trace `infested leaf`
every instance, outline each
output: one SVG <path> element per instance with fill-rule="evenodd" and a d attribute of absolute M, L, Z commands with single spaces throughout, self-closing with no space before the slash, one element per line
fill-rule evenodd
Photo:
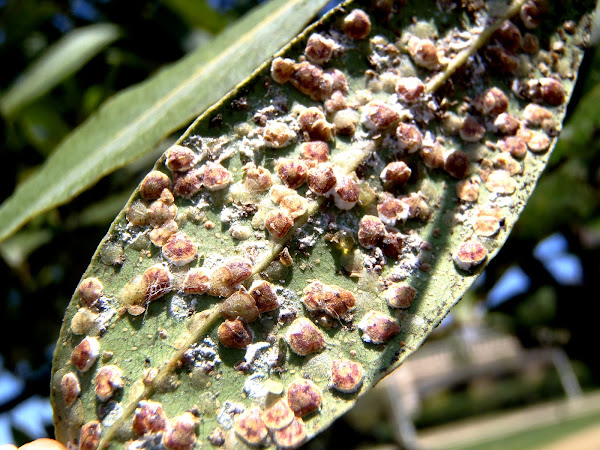
<path fill-rule="evenodd" d="M 298 33 L 327 1 L 321 0 L 275 0 L 262 5 L 208 43 L 175 64 L 163 70 L 147 81 L 131 88 L 109 100 L 92 116 L 65 139 L 34 175 L 26 179 L 0 207 L 0 241 L 13 233 L 35 216 L 64 203 L 91 186 L 104 176 L 144 155 L 169 134 L 195 118 L 232 89 Z"/>
<path fill-rule="evenodd" d="M 356 399 L 411 355 L 444 317 L 506 240 L 546 164 L 560 128 L 589 32 L 591 1 L 552 5 L 540 17 L 531 10 L 533 2 L 487 1 L 487 9 L 465 10 L 451 2 L 430 2 L 386 10 L 386 2 L 350 1 L 299 36 L 276 58 L 200 118 L 158 162 L 113 223 L 69 305 L 55 356 L 52 393 L 58 439 L 66 443 L 92 442 L 104 447 L 142 448 L 186 438 L 186 446 L 240 448 L 261 445 L 295 449 L 353 406 Z M 79 372 L 71 361 L 84 336 L 95 336 L 100 347 L 88 370 Z M 78 378 L 82 391 L 69 407 L 60 381 L 73 372 Z M 105 386 L 108 372 L 114 377 L 113 387 L 98 397 L 97 385 Z"/>

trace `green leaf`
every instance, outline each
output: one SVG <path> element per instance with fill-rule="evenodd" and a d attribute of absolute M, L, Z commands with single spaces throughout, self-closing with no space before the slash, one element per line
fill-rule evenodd
<path fill-rule="evenodd" d="M 0 100 L 0 110 L 5 117 L 12 117 L 22 108 L 43 95 L 62 81 L 76 72 L 95 56 L 119 37 L 120 31 L 114 24 L 103 23 L 88 26 L 73 30 L 60 39 L 46 50 L 22 75 L 9 89 Z"/>
<path fill-rule="evenodd" d="M 143 155 L 170 133 L 186 124 L 232 89 L 298 33 L 327 1 L 275 0 L 257 8 L 209 43 L 174 65 L 162 71 L 149 80 L 118 95 L 106 103 L 82 125 L 66 138 L 36 174 L 17 187 L 15 193 L 0 206 L 0 241 L 13 233 L 33 217 L 66 202 L 108 174 Z"/>
<path fill-rule="evenodd" d="M 564 75 L 556 86 L 536 58 L 547 60 L 546 50 L 528 55 L 515 48 L 519 61 L 498 47 L 497 39 L 510 46 L 515 33 L 493 34 L 508 18 L 518 15 L 524 0 L 507 7 L 502 0 L 468 16 L 457 9 L 447 11 L 430 1 L 407 6 L 397 13 L 376 8 L 370 0 L 350 1 L 299 36 L 272 65 L 261 69 L 197 121 L 159 161 L 104 237 L 67 310 L 53 365 L 52 397 L 57 438 L 72 445 L 89 443 L 98 430 L 99 448 L 143 448 L 166 444 L 187 420 L 188 447 L 247 448 L 246 442 L 262 435 L 261 445 L 295 448 L 321 431 L 355 404 L 356 399 L 413 353 L 462 296 L 486 264 L 499 251 L 518 218 L 548 160 L 576 78 Z M 520 30 L 563 45 L 556 65 L 576 72 L 582 57 L 593 3 L 566 2 L 551 9 L 537 28 Z M 519 121 L 525 152 L 502 152 L 503 132 L 494 124 L 505 96 L 509 114 Z M 269 432 L 254 414 L 258 408 L 272 413 L 275 404 L 293 421 Z M 542 103 L 552 122 L 526 123 L 524 113 L 533 98 Z M 402 96 L 410 76 L 420 77 L 426 87 L 414 102 Z M 403 132 L 410 124 L 423 134 L 422 142 L 408 152 Z M 362 40 L 360 23 L 351 11 L 358 7 L 368 12 L 372 29 Z M 97 343 L 99 357 L 85 367 L 78 358 L 87 343 Z M 355 389 L 342 383 L 361 368 L 365 377 Z M 340 364 L 352 369 L 347 377 L 333 378 Z M 109 373 L 114 387 L 103 394 L 103 377 Z M 258 313 L 269 292 L 278 300 Z M 301 58 L 320 58 L 325 72 Z M 563 22 L 573 20 L 572 33 L 563 33 Z M 517 66 L 505 74 L 498 60 Z M 443 53 L 427 51 L 427 38 Z M 294 407 L 300 419 L 290 417 L 288 407 Z M 144 414 L 157 427 L 149 429 Z M 515 88 L 529 82 L 527 91 Z M 299 390 L 312 395 L 293 396 Z"/>
<path fill-rule="evenodd" d="M 192 2 L 184 0 L 164 0 L 169 7 L 180 15 L 185 21 L 191 25 L 208 31 L 212 33 L 216 33 L 222 30 L 229 22 L 231 18 L 226 15 L 219 13 L 209 6 L 206 0 L 194 1 Z"/>

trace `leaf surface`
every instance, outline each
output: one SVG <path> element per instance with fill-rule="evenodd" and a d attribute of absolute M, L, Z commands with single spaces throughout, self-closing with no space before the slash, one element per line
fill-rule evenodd
<path fill-rule="evenodd" d="M 446 315 L 507 238 L 547 162 L 562 121 L 589 30 L 591 3 L 568 2 L 547 11 L 538 27 L 526 28 L 521 3 L 488 2 L 488 9 L 473 12 L 427 2 L 393 11 L 374 9 L 369 1 L 348 2 L 298 37 L 272 65 L 261 70 L 194 123 L 178 143 L 164 155 L 112 225 L 69 305 L 55 356 L 52 391 L 57 436 L 65 443 L 88 439 L 91 429 L 100 430 L 99 447 L 146 448 L 161 440 L 167 444 L 185 419 L 196 424 L 187 431 L 199 448 L 209 444 L 242 449 L 255 440 L 261 444 L 295 449 L 349 409 L 360 396 L 414 352 Z M 85 336 L 96 337 L 101 355 L 86 372 L 75 368 L 72 357 Z M 274 413 L 275 405 L 290 405 L 301 418 L 267 431 L 255 408 Z M 97 397 L 98 375 L 107 370 L 121 369 L 124 384 L 107 397 Z M 526 53 L 514 44 L 515 30 L 537 36 L 542 50 Z M 169 180 L 174 183 L 156 200 L 149 198 L 149 180 Z M 257 313 L 267 296 L 256 293 L 257 285 L 272 287 L 278 304 Z M 419 145 L 407 141 L 406 126 L 416 127 L 423 136 Z M 73 399 L 63 385 L 76 378 L 82 393 Z M 550 48 L 561 49 L 552 68 L 538 64 L 550 56 Z M 544 108 L 539 124 L 530 114 L 532 99 Z M 517 137 L 525 146 L 505 152 L 507 136 Z M 372 28 L 365 34 L 364 22 L 355 7 L 367 11 Z M 103 296 L 89 300 L 90 285 L 101 285 Z M 507 130 L 510 119 L 497 117 L 506 109 L 520 129 Z M 162 425 L 151 430 L 143 424 L 146 413 Z M 360 366 L 364 375 L 359 386 L 348 384 Z M 329 73 L 301 59 L 302 55 L 318 61 Z M 415 78 L 423 80 L 423 91 L 411 91 Z M 190 281 L 205 272 L 207 285 Z M 427 42 L 435 43 L 438 52 L 428 53 Z M 496 65 L 500 55 L 511 69 Z"/>
<path fill-rule="evenodd" d="M 33 217 L 66 202 L 108 174 L 145 154 L 164 137 L 196 117 L 237 85 L 301 30 L 326 2 L 322 1 L 296 0 L 290 1 L 276 0 L 262 5 L 222 33 L 214 40 L 145 82 L 127 90 L 105 103 L 100 110 L 72 133 L 59 145 L 37 173 L 18 186 L 15 192 L 0 207 L 0 241 L 10 235 Z"/>

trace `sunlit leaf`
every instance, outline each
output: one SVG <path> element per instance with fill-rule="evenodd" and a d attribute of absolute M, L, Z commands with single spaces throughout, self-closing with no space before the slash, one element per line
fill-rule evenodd
<path fill-rule="evenodd" d="M 67 444 L 97 439 L 101 448 L 144 448 L 163 442 L 168 449 L 176 429 L 190 439 L 182 448 L 217 446 L 246 449 L 247 444 L 297 448 L 350 408 L 356 399 L 413 353 L 447 314 L 507 238 L 547 162 L 566 109 L 589 29 L 591 1 L 555 4 L 535 25 L 524 3 L 488 2 L 486 9 L 464 11 L 445 2 L 423 2 L 393 10 L 367 0 L 350 2 L 301 34 L 271 66 L 262 69 L 195 122 L 176 145 L 170 148 L 135 192 L 102 241 L 67 310 L 54 361 L 52 391 L 57 437 Z M 541 49 L 521 50 L 521 34 L 539 38 Z M 548 57 L 549 44 L 561 50 L 552 69 L 537 62 Z M 539 124 L 526 108 L 534 100 L 541 104 Z M 507 134 L 524 145 L 505 152 Z M 87 345 L 98 359 L 80 354 Z"/>

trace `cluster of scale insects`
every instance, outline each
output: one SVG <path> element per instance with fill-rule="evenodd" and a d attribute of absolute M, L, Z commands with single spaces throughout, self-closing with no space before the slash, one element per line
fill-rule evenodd
<path fill-rule="evenodd" d="M 240 243 L 265 230 L 271 250 L 287 240 L 323 202 L 332 202 L 341 212 L 364 208 L 353 235 L 360 246 L 358 274 L 367 269 L 379 274 L 385 265 L 363 267 L 363 254 L 379 260 L 401 260 L 406 250 L 401 228 L 408 220 L 430 222 L 436 207 L 434 198 L 423 190 L 405 193 L 425 173 L 443 171 L 455 180 L 457 201 L 465 208 L 478 203 L 481 185 L 497 198 L 515 193 L 528 155 L 546 152 L 558 130 L 553 109 L 562 105 L 566 96 L 561 79 L 573 75 L 555 73 L 565 46 L 561 41 L 554 42 L 550 51 L 540 51 L 538 39 L 533 32 L 546 11 L 544 2 L 531 0 L 524 4 L 517 19 L 504 22 L 478 56 L 478 64 L 467 65 L 473 77 L 481 77 L 481 66 L 512 80 L 512 93 L 492 86 L 472 98 L 466 97 L 458 106 L 430 92 L 422 80 L 443 70 L 460 49 L 463 37 L 458 31 L 446 37 L 408 32 L 393 43 L 372 32 L 371 18 L 361 9 L 354 9 L 329 31 L 310 34 L 300 60 L 275 58 L 269 71 L 275 86 L 289 85 L 312 100 L 314 106 L 296 108 L 286 121 L 263 109 L 255 114 L 254 144 L 274 152 L 299 143 L 299 156 L 277 159 L 273 172 L 255 163 L 245 165 L 241 181 L 217 158 L 204 162 L 194 146 L 174 145 L 165 153 L 164 162 L 172 176 L 155 169 L 142 180 L 139 199 L 130 204 L 125 215 L 130 228 L 143 229 L 153 245 L 161 249 L 162 260 L 131 279 L 117 295 L 121 314 L 144 315 L 150 303 L 171 292 L 225 298 L 219 307 L 224 320 L 216 330 L 223 347 L 246 350 L 254 341 L 253 323 L 282 306 L 277 286 L 257 275 L 256 254 L 232 257 L 214 266 L 191 267 L 198 259 L 202 245 L 179 229 L 177 198 L 193 200 L 199 196 L 229 190 L 238 198 L 265 199 L 252 208 L 252 227 L 236 223 L 229 232 Z M 358 300 L 352 291 L 313 280 L 305 287 L 300 301 L 316 320 L 280 314 L 280 325 L 286 325 L 284 339 L 291 351 L 302 358 L 328 350 L 328 339 L 318 325 L 330 327 L 335 323 L 360 330 L 363 341 L 369 345 L 386 345 L 402 328 L 392 312 L 410 307 L 419 292 L 397 277 L 379 278 L 379 292 L 393 314 L 367 308 L 356 327 L 352 325 Z M 308 438 L 303 418 L 320 413 L 323 399 L 321 387 L 307 378 L 294 378 L 288 385 L 283 397 L 239 411 L 230 432 L 250 447 L 274 444 L 280 448 L 296 448 Z M 169 418 L 158 401 L 142 400 L 132 416 L 130 449 L 160 446 L 169 449 L 190 449 L 196 446 L 198 417 L 191 411 Z M 471 271 L 486 260 L 488 252 L 485 243 L 502 229 L 504 212 L 492 202 L 473 211 L 472 234 L 451 255 L 459 271 Z M 95 367 L 99 356 L 111 353 L 101 347 L 101 338 L 86 336 L 72 351 L 70 363 L 75 369 L 61 376 L 60 391 L 66 408 L 75 407 L 81 392 L 79 377 Z M 94 327 L 107 303 L 102 283 L 97 277 L 84 278 L 77 290 L 80 308 L 70 323 L 74 335 L 105 332 Z M 351 48 L 370 44 L 367 90 L 351 90 L 342 71 L 327 66 Z M 330 360 L 328 388 L 346 396 L 358 393 L 365 379 L 361 363 L 338 356 Z M 93 383 L 99 403 L 113 399 L 126 385 L 120 367 L 111 363 L 97 368 Z M 357 146 L 362 141 L 376 143 L 359 167 L 331 157 L 330 145 L 336 136 L 346 136 Z M 83 449 L 96 449 L 104 428 L 97 419 L 85 423 L 69 445 Z M 523 65 L 537 64 L 543 77 L 524 79 L 518 77 Z M 509 95 L 528 103 L 520 115 L 510 112 Z M 213 445 L 225 445 L 228 439 L 219 427 L 208 438 Z M 378 171 L 380 190 L 372 188 L 374 176 L 365 181 L 359 171 Z M 471 156 L 467 148 L 483 144 L 492 156 Z M 287 247 L 279 256 L 284 265 L 294 264 Z M 152 385 L 157 369 L 146 370 L 143 383 Z M 392 13 L 387 2 L 374 2 L 382 15 Z M 453 1 L 440 1 L 437 6 L 444 11 L 458 7 Z M 384 149 L 395 157 L 386 163 L 376 150 Z M 575 25 L 565 22 L 561 32 L 572 35 Z M 466 147 L 465 151 L 451 148 L 456 143 Z M 215 223 L 205 221 L 204 228 L 211 230 Z"/>

